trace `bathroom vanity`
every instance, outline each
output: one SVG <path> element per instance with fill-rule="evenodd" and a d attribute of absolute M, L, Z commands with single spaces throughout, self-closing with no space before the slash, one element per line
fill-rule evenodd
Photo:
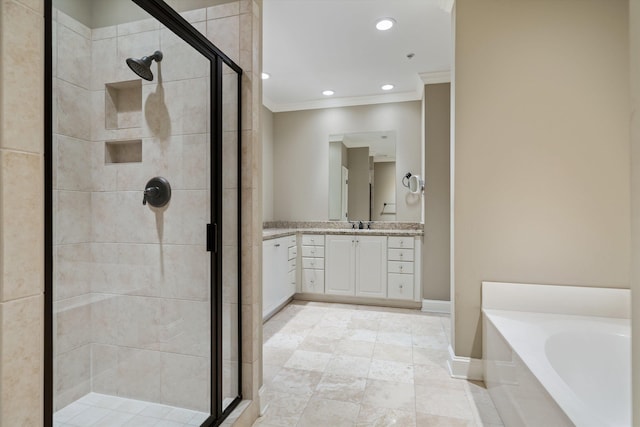
<path fill-rule="evenodd" d="M 416 226 L 411 229 L 379 229 L 367 230 L 339 228 L 277 228 L 265 229 L 263 244 L 263 317 L 267 319 L 293 298 L 314 301 L 355 303 L 401 307 L 419 307 L 421 303 L 421 251 L 422 229 Z"/>

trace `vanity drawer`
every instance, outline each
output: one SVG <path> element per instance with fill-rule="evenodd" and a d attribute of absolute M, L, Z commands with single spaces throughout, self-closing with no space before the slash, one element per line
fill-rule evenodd
<path fill-rule="evenodd" d="M 296 258 L 293 258 L 288 261 L 288 271 L 295 270 L 296 268 L 297 261 Z"/>
<path fill-rule="evenodd" d="M 295 285 L 296 283 L 296 272 L 295 270 L 288 272 L 289 283 Z"/>
<path fill-rule="evenodd" d="M 413 282 L 414 276 L 407 274 L 394 274 L 392 273 L 388 275 L 388 298 L 395 299 L 409 300 L 413 300 L 413 289 L 414 287 Z"/>
<path fill-rule="evenodd" d="M 295 235 L 291 236 L 288 236 L 287 240 L 288 246 L 296 246 L 297 244 L 297 240 Z"/>
<path fill-rule="evenodd" d="M 309 257 L 324 258 L 324 247 L 322 246 L 302 246 L 302 256 L 305 257 Z"/>
<path fill-rule="evenodd" d="M 413 249 L 388 249 L 388 260 L 393 261 L 414 261 L 414 253 Z"/>
<path fill-rule="evenodd" d="M 295 246 L 288 248 L 288 258 L 289 260 L 294 259 L 297 257 L 297 247 Z"/>
<path fill-rule="evenodd" d="M 412 262 L 392 261 L 388 261 L 388 272 L 391 273 L 409 274 L 413 274 L 414 270 L 414 263 Z"/>
<path fill-rule="evenodd" d="M 389 236 L 388 239 L 388 248 L 398 248 L 402 249 L 405 248 L 414 249 L 414 237 L 409 237 Z"/>
<path fill-rule="evenodd" d="M 303 257 L 302 261 L 303 265 L 303 268 L 308 269 L 324 269 L 324 258 L 311 258 Z"/>
<path fill-rule="evenodd" d="M 324 293 L 324 270 L 308 269 L 303 269 L 302 288 L 302 292 L 313 293 Z"/>
<path fill-rule="evenodd" d="M 322 235 L 303 235 L 302 238 L 302 245 L 305 246 L 324 246 L 324 236 Z"/>

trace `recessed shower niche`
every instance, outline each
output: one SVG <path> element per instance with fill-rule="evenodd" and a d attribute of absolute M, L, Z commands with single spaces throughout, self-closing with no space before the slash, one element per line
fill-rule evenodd
<path fill-rule="evenodd" d="M 113 141 L 109 141 L 105 142 L 105 164 L 130 163 L 138 163 L 142 162 L 142 141 L 138 139 L 139 140 Z"/>
<path fill-rule="evenodd" d="M 105 125 L 106 129 L 114 129 L 137 128 L 141 127 L 142 115 L 142 83 L 140 79 L 135 80 L 110 83 L 105 84 Z"/>

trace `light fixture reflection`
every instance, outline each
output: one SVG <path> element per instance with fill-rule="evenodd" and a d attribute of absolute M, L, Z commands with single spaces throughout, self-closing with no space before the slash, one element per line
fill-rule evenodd
<path fill-rule="evenodd" d="M 334 95 L 335 92 L 332 90 L 324 90 L 322 93 L 323 95 L 328 96 Z"/>
<path fill-rule="evenodd" d="M 263 72 L 262 71 L 261 78 L 264 80 L 269 79 L 271 77 L 270 74 Z"/>
<path fill-rule="evenodd" d="M 383 90 L 388 91 L 394 88 L 394 85 L 390 84 L 384 84 L 386 85 L 382 85 L 381 88 Z"/>

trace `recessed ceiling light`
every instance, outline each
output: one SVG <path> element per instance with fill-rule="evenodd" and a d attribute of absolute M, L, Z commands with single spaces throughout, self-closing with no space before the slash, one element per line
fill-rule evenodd
<path fill-rule="evenodd" d="M 376 28 L 381 31 L 385 31 L 390 29 L 391 28 L 392 28 L 396 21 L 392 18 L 382 18 L 376 22 Z"/>
<path fill-rule="evenodd" d="M 261 74 L 261 78 L 264 80 L 269 79 L 271 77 L 270 74 L 264 72 Z"/>
<path fill-rule="evenodd" d="M 324 90 L 322 93 L 323 95 L 328 96 L 334 95 L 335 92 L 332 90 Z"/>
<path fill-rule="evenodd" d="M 390 90 L 394 88 L 394 85 L 390 84 L 386 84 L 381 86 L 381 89 L 386 91 Z"/>

